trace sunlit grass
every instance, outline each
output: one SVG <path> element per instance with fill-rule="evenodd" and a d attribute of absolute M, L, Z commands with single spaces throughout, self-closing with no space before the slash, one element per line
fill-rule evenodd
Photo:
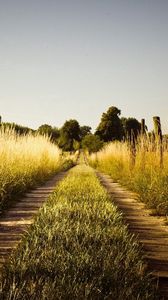
<path fill-rule="evenodd" d="M 20 136 L 15 133 L 14 130 L 5 130 L 1 126 L 0 135 L 0 202 L 1 206 L 5 204 L 8 199 L 14 198 L 15 195 L 24 192 L 28 188 L 34 186 L 37 182 L 41 182 L 47 178 L 53 173 L 59 170 L 61 163 L 61 152 L 59 148 L 55 145 L 51 143 L 48 137 L 40 136 L 39 135 L 35 136 L 31 134 Z"/>
<path fill-rule="evenodd" d="M 4 267 L 2 278 L 2 296 L 4 300 L 15 299 L 42 299 L 48 299 L 52 300 L 61 299 L 105 299 L 120 300 L 127 299 L 131 300 L 136 299 L 154 299 L 151 281 L 146 271 L 143 263 L 139 246 L 135 239 L 129 234 L 126 227 L 122 222 L 122 216 L 113 204 L 107 193 L 100 184 L 92 169 L 83 165 L 71 170 L 68 176 L 59 185 L 52 196 L 40 211 L 31 229 L 18 249 L 11 258 L 9 264 Z"/>
<path fill-rule="evenodd" d="M 155 143 L 148 138 L 143 138 L 141 137 L 138 141 L 136 147 L 136 158 L 135 165 L 133 165 L 132 160 L 131 152 L 128 143 L 124 142 L 115 142 L 107 144 L 103 150 L 96 154 L 94 154 L 90 157 L 90 161 L 91 165 L 112 176 L 113 180 L 117 180 L 126 185 L 133 190 L 139 193 L 141 200 L 145 202 L 149 207 L 155 210 L 155 213 L 162 215 L 168 215 L 168 153 L 167 146 L 163 144 L 163 166 L 160 166 L 160 144 L 156 141 Z"/>

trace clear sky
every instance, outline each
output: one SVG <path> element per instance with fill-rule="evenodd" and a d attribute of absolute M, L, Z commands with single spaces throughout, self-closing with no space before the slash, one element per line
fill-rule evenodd
<path fill-rule="evenodd" d="M 21 0 L 0 0 L 0 113 L 4 121 L 14 122 L 34 128 L 45 123 L 60 127 L 67 120 L 71 118 L 77 119 L 81 125 L 90 125 L 94 129 L 98 125 L 102 113 L 106 111 L 109 106 L 117 106 L 122 112 L 122 116 L 131 116 L 139 119 L 146 118 L 147 125 L 152 126 L 152 116 L 160 115 L 164 129 L 168 128 L 168 0 Z"/>

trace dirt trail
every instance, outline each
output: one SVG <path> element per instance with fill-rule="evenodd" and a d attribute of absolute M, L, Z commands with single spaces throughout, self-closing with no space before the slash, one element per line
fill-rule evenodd
<path fill-rule="evenodd" d="M 168 226 L 164 226 L 163 219 L 151 216 L 149 210 L 145 209 L 144 204 L 137 201 L 136 198 L 136 194 L 128 191 L 110 178 L 110 176 L 97 172 L 96 173 L 99 179 L 102 184 L 107 190 L 112 197 L 114 202 L 124 214 L 124 218 L 128 226 L 129 230 L 137 236 L 143 246 L 144 255 L 148 264 L 148 267 L 150 271 L 158 280 L 159 289 L 163 298 L 159 299 L 168 299 Z M 16 203 L 13 204 L 4 214 L 0 219 L 0 269 L 12 252 L 17 247 L 21 240 L 24 233 L 33 222 L 34 216 L 49 196 L 53 191 L 58 182 L 64 178 L 67 172 L 61 172 L 52 179 L 48 181 L 42 186 L 35 189 L 28 193 Z"/>
<path fill-rule="evenodd" d="M 168 299 L 168 226 L 165 226 L 164 223 L 163 218 L 156 217 L 150 215 L 150 210 L 145 209 L 144 204 L 135 199 L 137 198 L 135 193 L 130 192 L 120 185 L 120 184 L 113 181 L 110 176 L 97 172 L 98 177 L 103 186 L 107 189 L 108 193 L 112 196 L 114 202 L 124 214 L 124 219 L 128 225 L 130 232 L 136 235 L 142 245 L 145 257 L 148 265 L 149 270 L 153 275 L 158 280 L 159 290 L 161 294 L 161 299 Z"/>
<path fill-rule="evenodd" d="M 48 197 L 53 191 L 58 182 L 64 178 L 67 172 L 60 172 L 54 176 L 51 180 L 47 181 L 44 185 L 33 190 L 28 193 L 22 198 L 17 202 L 12 205 L 3 215 L 0 219 L 0 269 L 8 258 L 11 253 L 18 245 L 22 238 L 22 236 L 28 228 L 28 226 L 32 224 L 34 219 L 33 218 Z"/>

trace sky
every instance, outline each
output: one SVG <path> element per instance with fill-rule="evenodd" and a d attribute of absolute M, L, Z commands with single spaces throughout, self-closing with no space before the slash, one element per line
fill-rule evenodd
<path fill-rule="evenodd" d="M 134 117 L 138 119 L 145 118 L 149 129 L 152 128 L 152 116 L 161 116 L 163 130 L 168 132 L 168 9 L 168 0 L 28 0 L 0 0 L 0 113 L 3 121 L 13 122 L 33 128 L 37 128 L 42 124 L 48 124 L 59 127 L 67 120 L 76 118 L 81 125 L 88 125 L 95 129 L 99 123 L 102 113 L 107 111 L 110 106 L 115 106 L 121 109 L 122 116 L 129 117 Z"/>

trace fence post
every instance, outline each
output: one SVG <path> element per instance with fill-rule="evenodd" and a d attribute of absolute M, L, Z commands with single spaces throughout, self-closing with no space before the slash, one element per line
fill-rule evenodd
<path fill-rule="evenodd" d="M 155 137 L 157 138 L 159 147 L 160 157 L 160 167 L 163 167 L 163 140 L 162 133 L 161 124 L 160 117 L 156 116 L 153 117 L 154 127 Z"/>
<path fill-rule="evenodd" d="M 136 139 L 133 131 L 131 132 L 130 145 L 130 160 L 131 164 L 130 165 L 130 169 L 134 168 L 136 161 Z"/>
<path fill-rule="evenodd" d="M 146 153 L 146 138 L 147 140 L 146 131 L 145 119 L 141 119 L 141 129 L 139 139 L 140 156 L 141 158 L 141 169 L 143 170 L 145 169 Z"/>
<path fill-rule="evenodd" d="M 145 119 L 141 119 L 141 135 L 144 135 L 146 131 L 145 126 Z"/>

